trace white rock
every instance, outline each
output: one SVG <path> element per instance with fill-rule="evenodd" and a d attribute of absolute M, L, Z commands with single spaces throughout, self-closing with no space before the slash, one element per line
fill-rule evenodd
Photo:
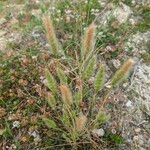
<path fill-rule="evenodd" d="M 129 17 L 132 12 L 129 6 L 125 5 L 126 4 L 121 3 L 121 7 L 116 8 L 115 12 L 114 10 L 114 15 L 117 19 L 120 24 L 125 23 Z"/>
<path fill-rule="evenodd" d="M 37 136 L 37 132 L 35 131 L 34 130 L 31 134 L 32 136 L 36 138 Z"/>
<path fill-rule="evenodd" d="M 131 101 L 129 100 L 126 104 L 127 107 L 132 107 L 133 106 Z"/>
<path fill-rule="evenodd" d="M 19 128 L 20 126 L 20 122 L 18 121 L 14 121 L 13 124 L 13 128 Z"/>
<path fill-rule="evenodd" d="M 137 133 L 138 133 L 142 130 L 140 128 L 136 128 L 135 131 Z"/>
<path fill-rule="evenodd" d="M 47 79 L 45 79 L 41 82 L 45 85 L 49 84 L 48 83 Z"/>
<path fill-rule="evenodd" d="M 112 131 L 111 129 L 112 134 L 116 134 L 117 131 L 113 128 Z"/>
<path fill-rule="evenodd" d="M 133 141 L 138 141 L 139 139 L 139 137 L 138 136 L 134 136 L 133 139 Z"/>
<path fill-rule="evenodd" d="M 119 68 L 121 64 L 119 60 L 118 59 L 114 59 L 113 61 L 112 59 L 112 62 L 115 68 Z"/>
<path fill-rule="evenodd" d="M 104 136 L 105 132 L 102 128 L 98 129 L 95 129 L 91 132 L 94 134 L 101 137 Z"/>
<path fill-rule="evenodd" d="M 41 138 L 40 137 L 36 137 L 35 139 L 34 137 L 34 142 L 37 143 L 41 141 Z"/>

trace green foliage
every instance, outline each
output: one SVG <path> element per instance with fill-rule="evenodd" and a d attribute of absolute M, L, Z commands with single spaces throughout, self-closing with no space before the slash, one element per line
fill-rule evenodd
<path fill-rule="evenodd" d="M 32 28 L 39 27 L 37 28 L 42 28 L 42 21 L 37 17 L 33 15 L 32 16 L 29 12 L 29 14 L 19 14 L 18 18 L 19 22 L 19 27 L 22 28 L 23 28 L 23 33 L 26 35 L 32 31 L 34 29 Z"/>
<path fill-rule="evenodd" d="M 6 124 L 6 128 L 4 132 L 3 131 L 3 136 L 7 138 L 9 138 L 13 136 L 12 129 L 11 131 L 10 123 L 6 121 L 5 124 Z"/>
<path fill-rule="evenodd" d="M 103 111 L 100 110 L 97 115 L 96 118 L 95 125 L 101 125 L 107 122 L 110 118 L 110 116 Z"/>
<path fill-rule="evenodd" d="M 97 31 L 102 34 L 98 34 L 97 37 L 97 45 L 101 47 L 101 46 L 105 46 L 104 47 L 108 45 L 112 45 L 116 44 L 119 40 L 117 36 L 115 35 L 113 30 L 111 29 L 104 29 L 106 28 L 102 29 L 101 28 Z"/>
<path fill-rule="evenodd" d="M 53 120 L 46 118 L 42 118 L 43 122 L 47 125 L 48 128 L 53 129 L 57 129 L 57 125 L 56 124 Z"/>
<path fill-rule="evenodd" d="M 137 26 L 136 29 L 137 30 L 141 31 L 139 32 L 144 32 L 149 30 L 150 28 L 150 10 L 148 6 L 146 7 L 145 5 L 145 7 L 140 9 L 139 12 L 141 15 L 143 19 Z"/>
<path fill-rule="evenodd" d="M 132 0 L 125 0 L 125 2 L 124 3 L 129 6 L 133 5 L 132 4 Z"/>
<path fill-rule="evenodd" d="M 113 142 L 113 143 L 118 145 L 119 144 L 123 144 L 124 143 L 124 139 L 119 135 L 115 134 L 111 134 L 111 133 L 106 136 L 106 137 L 109 141 Z"/>

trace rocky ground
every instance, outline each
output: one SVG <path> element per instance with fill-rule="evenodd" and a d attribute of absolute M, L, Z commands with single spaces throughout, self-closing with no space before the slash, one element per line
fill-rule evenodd
<path fill-rule="evenodd" d="M 125 82 L 120 90 L 118 90 L 112 98 L 114 103 L 109 111 L 111 111 L 112 115 L 111 121 L 107 125 L 110 130 L 114 134 L 119 132 L 125 140 L 124 144 L 120 145 L 119 149 L 144 150 L 148 150 L 150 147 L 150 124 L 149 120 L 150 114 L 150 71 L 149 60 L 145 56 L 150 55 L 150 51 L 149 47 L 145 44 L 149 41 L 150 37 L 150 31 L 146 31 L 142 32 L 138 31 L 131 34 L 121 47 L 125 51 L 116 58 L 113 58 L 107 63 L 112 65 L 115 70 L 120 66 L 123 60 L 129 57 L 133 57 L 136 63 L 134 69 L 133 73 L 131 75 L 129 82 Z M 38 26 L 33 28 L 26 36 L 26 40 L 24 40 L 24 30 L 16 26 L 21 22 L 18 19 L 20 14 L 24 11 L 24 4 L 17 2 L 19 3 L 14 4 L 10 3 L 6 3 L 3 12 L 0 16 L 0 51 L 6 53 L 10 56 L 10 43 L 13 43 L 15 46 L 15 51 L 19 51 L 21 48 L 16 46 L 21 43 L 21 47 L 30 46 L 35 45 L 37 41 L 40 46 L 38 47 L 44 47 L 44 49 L 48 49 L 43 35 L 38 27 Z M 144 6 L 150 8 L 150 0 L 132 0 L 130 5 L 125 3 L 124 1 L 119 3 L 120 4 L 116 7 L 111 3 L 108 4 L 107 0 L 101 0 L 100 2 L 103 7 L 106 7 L 105 11 L 100 15 L 98 13 L 96 19 L 100 26 L 109 26 L 108 22 L 109 22 L 110 17 L 114 16 L 117 20 L 117 25 L 125 23 L 128 19 L 131 24 L 135 25 L 143 19 L 141 15 L 135 15 L 136 12 L 136 8 Z M 9 147 L 7 144 L 7 138 L 3 142 L 3 149 L 15 149 L 15 144 L 10 142 Z M 34 137 L 34 141 L 36 142 L 40 141 L 40 137 L 39 133 L 36 129 L 35 131 L 29 134 Z M 32 14 L 40 18 L 42 13 L 38 8 L 32 10 Z M 13 128 L 19 128 L 21 122 L 14 120 L 13 124 Z M 113 46 L 107 45 L 105 50 L 113 51 Z M 5 114 L 2 107 L 0 107 L 0 116 L 3 117 L 2 113 Z M 32 2 L 38 5 L 40 2 L 37 0 Z M 28 18 L 22 21 L 26 24 Z M 105 133 L 105 127 L 100 130 Z M 10 112 L 8 112 L 7 116 L 9 119 Z M 112 68 L 108 65 L 108 67 L 111 71 Z M 34 45 L 31 40 L 35 42 Z M 2 136 L 2 129 L 0 134 Z M 28 41 L 28 44 L 25 42 Z M 124 57 L 122 60 L 122 56 Z M 128 51 L 131 50 L 131 52 Z"/>
<path fill-rule="evenodd" d="M 149 129 L 149 124 L 150 102 L 150 67 L 148 64 L 144 63 L 142 57 L 141 59 L 141 54 L 145 52 L 150 52 L 147 48 L 144 43 L 149 40 L 150 36 L 150 32 L 148 31 L 143 33 L 138 32 L 138 33 L 132 35 L 127 41 L 124 48 L 126 51 L 129 47 L 131 48 L 132 46 L 132 55 L 134 58 L 136 62 L 135 68 L 130 80 L 130 84 L 124 83 L 124 85 L 123 86 L 125 90 L 125 94 L 121 93 L 122 98 L 119 97 L 118 100 L 123 102 L 121 102 L 121 103 L 115 111 L 115 113 L 117 116 L 111 124 L 110 126 L 112 127 L 113 132 L 117 132 L 115 130 L 115 125 L 119 124 L 120 127 L 121 125 L 122 130 L 122 134 L 126 139 L 127 144 L 125 147 L 127 148 L 124 149 L 137 149 L 142 150 L 149 149 L 150 142 Z M 127 19 L 133 23 L 137 22 L 138 21 L 138 17 L 133 17 L 134 13 L 131 9 L 131 8 L 126 5 L 122 4 L 118 8 L 114 9 L 113 10 L 114 15 L 116 16 L 120 24 L 121 23 L 126 22 Z M 108 10 L 100 19 L 101 22 L 106 25 L 108 17 L 112 14 L 112 10 Z M 133 5 L 145 5 L 149 2 L 147 1 L 132 1 Z M 111 61 L 116 69 L 120 66 L 120 61 L 119 61 L 115 59 Z M 131 148 L 127 147 L 126 146 L 129 145 L 130 147 Z"/>

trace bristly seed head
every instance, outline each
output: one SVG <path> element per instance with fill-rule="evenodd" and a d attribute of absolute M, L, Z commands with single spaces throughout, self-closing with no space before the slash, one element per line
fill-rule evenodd
<path fill-rule="evenodd" d="M 64 85 L 60 85 L 60 89 L 62 97 L 62 99 L 65 105 L 66 104 L 68 106 L 70 106 L 73 102 L 72 92 L 71 91 L 68 86 Z"/>
<path fill-rule="evenodd" d="M 51 16 L 47 16 L 47 15 L 43 17 L 43 24 L 45 28 L 47 37 L 47 39 L 51 47 L 51 52 L 52 50 L 53 55 L 61 55 L 59 54 L 60 48 L 60 46 L 58 40 L 57 40 L 53 25 L 52 21 L 50 17 Z"/>
<path fill-rule="evenodd" d="M 86 116 L 82 114 L 81 116 L 80 114 L 80 116 L 76 118 L 76 127 L 77 131 L 82 131 L 84 128 L 87 121 L 87 117 Z"/>
<path fill-rule="evenodd" d="M 82 49 L 82 57 L 84 57 L 88 55 L 91 51 L 93 51 L 95 43 L 95 36 L 96 30 L 96 26 L 93 22 L 88 28 L 86 32 L 85 33 L 83 40 Z"/>
<path fill-rule="evenodd" d="M 121 83 L 123 79 L 124 80 L 128 75 L 131 70 L 132 69 L 135 62 L 134 62 L 131 58 L 127 60 L 122 66 L 115 74 L 111 80 L 111 86 L 114 87 L 115 87 L 120 84 L 120 81 Z"/>

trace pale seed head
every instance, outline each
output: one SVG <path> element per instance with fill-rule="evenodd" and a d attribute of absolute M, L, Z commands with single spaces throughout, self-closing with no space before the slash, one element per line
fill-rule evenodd
<path fill-rule="evenodd" d="M 66 85 L 60 85 L 60 88 L 62 99 L 64 103 L 65 104 L 69 106 L 73 103 L 72 93 L 68 86 Z"/>
<path fill-rule="evenodd" d="M 76 118 L 76 125 L 77 131 L 82 131 L 84 128 L 87 121 L 87 117 L 86 116 L 82 114 L 81 116 L 80 114 L 80 116 Z"/>

